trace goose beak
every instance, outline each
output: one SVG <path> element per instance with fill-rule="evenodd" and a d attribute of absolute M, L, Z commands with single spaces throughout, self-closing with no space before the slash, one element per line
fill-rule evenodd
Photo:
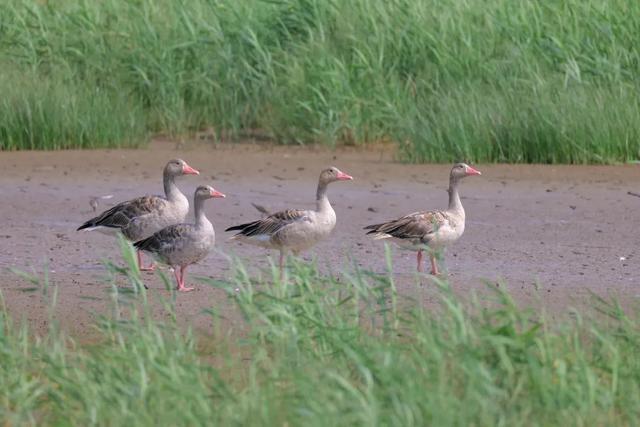
<path fill-rule="evenodd" d="M 340 171 L 337 172 L 336 179 L 339 180 L 353 180 L 353 177 Z"/>
<path fill-rule="evenodd" d="M 467 176 L 476 175 L 481 175 L 481 172 L 469 166 L 468 165 L 465 171 L 465 172 Z"/>
<path fill-rule="evenodd" d="M 212 190 L 211 192 L 210 190 L 210 196 L 213 198 L 225 198 L 226 196 L 226 195 L 216 190 Z"/>
<path fill-rule="evenodd" d="M 199 171 L 193 168 L 187 164 L 185 163 L 182 169 L 182 173 L 185 175 L 190 175 L 188 174 L 197 175 L 201 174 L 199 172 Z"/>

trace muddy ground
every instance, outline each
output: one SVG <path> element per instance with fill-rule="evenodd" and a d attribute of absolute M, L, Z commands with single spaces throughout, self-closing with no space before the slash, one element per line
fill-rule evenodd
<path fill-rule="evenodd" d="M 376 150 L 267 147 L 251 144 L 223 145 L 180 144 L 156 142 L 145 150 L 116 150 L 0 153 L 0 223 L 0 267 L 13 267 L 42 275 L 48 265 L 50 283 L 59 287 L 57 318 L 73 336 L 91 337 L 93 317 L 109 311 L 108 285 L 104 283 L 104 258 L 121 264 L 115 240 L 99 233 L 75 232 L 78 225 L 95 214 L 89 204 L 91 196 L 112 194 L 114 198 L 101 202 L 98 211 L 137 195 L 162 192 L 161 171 L 168 158 L 181 157 L 203 173 L 198 177 L 183 177 L 178 184 L 190 198 L 196 185 L 207 182 L 229 196 L 209 202 L 206 210 L 218 233 L 217 252 L 189 271 L 191 276 L 227 277 L 231 271 L 225 254 L 239 255 L 257 271 L 269 265 L 264 250 L 227 241 L 226 227 L 259 217 L 251 201 L 273 209 L 313 206 L 317 177 L 321 166 L 335 165 L 355 177 L 355 181 L 332 184 L 329 195 L 339 220 L 333 235 L 304 257 L 315 257 L 326 272 L 350 268 L 347 254 L 364 267 L 380 273 L 386 271 L 383 246 L 366 238 L 362 226 L 418 210 L 446 208 L 449 165 L 406 165 L 394 162 L 391 150 Z M 464 237 L 448 250 L 445 261 L 449 279 L 458 293 L 486 290 L 485 281 L 505 283 L 519 302 L 560 316 L 571 308 L 588 305 L 591 293 L 616 296 L 632 308 L 640 296 L 640 198 L 627 192 L 640 193 L 640 166 L 577 166 L 477 165 L 484 175 L 465 180 L 461 192 L 468 219 Z M 0 284 L 9 312 L 43 332 L 48 318 L 39 292 L 30 292 L 31 284 L 4 270 Z M 207 330 L 210 320 L 202 311 L 214 305 L 227 314 L 233 311 L 223 291 L 199 284 L 196 291 L 176 296 L 179 321 Z M 400 292 L 410 292 L 415 282 L 415 254 L 394 249 L 395 270 Z M 143 276 L 155 295 L 169 297 L 157 275 L 148 272 Z M 429 279 L 421 279 L 430 300 Z M 159 302 L 154 307 L 161 313 Z"/>

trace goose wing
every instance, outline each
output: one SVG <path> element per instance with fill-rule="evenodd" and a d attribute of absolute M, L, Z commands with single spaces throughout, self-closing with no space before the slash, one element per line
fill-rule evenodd
<path fill-rule="evenodd" d="M 227 228 L 225 231 L 240 231 L 236 234 L 250 237 L 260 235 L 273 235 L 288 225 L 300 221 L 310 221 L 310 219 L 308 211 L 304 210 L 289 209 L 272 214 L 263 219 Z"/>
<path fill-rule="evenodd" d="M 376 239 L 388 238 L 392 237 L 401 239 L 412 240 L 419 240 L 425 244 L 429 239 L 429 236 L 435 232 L 441 227 L 446 224 L 449 218 L 445 212 L 439 211 L 428 211 L 424 212 L 416 212 L 397 219 L 378 224 L 370 225 L 363 229 L 370 230 L 367 234 L 373 234 Z"/>
<path fill-rule="evenodd" d="M 193 225 L 189 224 L 177 224 L 163 228 L 146 239 L 133 243 L 136 249 L 160 255 L 170 253 L 182 247 L 184 242 L 191 231 L 192 231 Z"/>
<path fill-rule="evenodd" d="M 135 219 L 151 213 L 156 212 L 162 209 L 166 203 L 165 199 L 159 196 L 144 196 L 129 201 L 123 202 L 114 206 L 100 215 L 89 220 L 80 226 L 77 230 L 81 230 L 94 227 L 105 227 L 122 229 L 128 226 Z"/>

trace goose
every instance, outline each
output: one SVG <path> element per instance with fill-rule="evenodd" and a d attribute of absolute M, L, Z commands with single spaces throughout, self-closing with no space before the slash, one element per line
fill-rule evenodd
<path fill-rule="evenodd" d="M 271 214 L 262 219 L 228 228 L 224 231 L 240 231 L 231 238 L 231 240 L 238 240 L 269 249 L 276 249 L 280 251 L 279 266 L 282 275 L 287 249 L 296 254 L 311 247 L 319 241 L 329 235 L 336 225 L 336 215 L 327 196 L 327 188 L 330 183 L 337 181 L 353 180 L 353 177 L 341 171 L 335 167 L 329 167 L 321 172 L 318 183 L 316 197 L 316 210 L 309 210 L 289 209 Z"/>
<path fill-rule="evenodd" d="M 224 194 L 209 186 L 200 186 L 195 190 L 194 200 L 195 224 L 176 224 L 165 227 L 148 238 L 134 243 L 134 247 L 139 251 L 143 251 L 149 253 L 158 261 L 173 267 L 178 291 L 185 292 L 191 291 L 195 288 L 185 286 L 185 272 L 187 267 L 204 259 L 213 247 L 215 243 L 215 234 L 213 226 L 206 216 L 204 210 L 204 201 L 211 198 L 225 198 Z"/>
<path fill-rule="evenodd" d="M 199 171 L 191 167 L 183 159 L 172 159 L 166 165 L 163 172 L 163 178 L 165 197 L 159 196 L 145 196 L 120 203 L 81 225 L 77 230 L 93 231 L 97 230 L 107 234 L 114 234 L 119 231 L 130 241 L 134 242 L 148 237 L 154 233 L 169 225 L 184 222 L 190 208 L 188 200 L 176 185 L 175 181 L 176 177 L 184 175 L 199 175 Z M 152 271 L 155 266 L 143 267 L 141 255 L 138 251 L 138 264 L 141 271 Z"/>
<path fill-rule="evenodd" d="M 391 221 L 367 226 L 364 230 L 370 230 L 367 234 L 373 235 L 374 240 L 389 239 L 401 247 L 417 251 L 417 272 L 422 272 L 423 249 L 428 251 L 431 263 L 431 275 L 438 275 L 439 273 L 434 252 L 445 247 L 459 239 L 465 230 L 465 212 L 460 199 L 458 188 L 460 181 L 467 176 L 481 175 L 481 172 L 464 163 L 456 163 L 450 171 L 449 196 L 449 204 L 447 209 L 443 211 L 428 211 L 416 212 Z"/>

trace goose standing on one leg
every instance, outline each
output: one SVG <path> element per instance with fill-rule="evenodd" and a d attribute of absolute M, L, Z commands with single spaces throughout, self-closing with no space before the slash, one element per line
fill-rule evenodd
<path fill-rule="evenodd" d="M 462 162 L 454 165 L 450 172 L 449 197 L 448 209 L 443 211 L 428 211 L 412 213 L 398 219 L 365 227 L 365 229 L 370 230 L 367 234 L 373 234 L 374 239 L 391 239 L 400 246 L 417 251 L 417 271 L 422 272 L 423 250 L 428 250 L 431 263 L 431 274 L 435 275 L 439 274 L 434 252 L 456 241 L 463 234 L 465 227 L 465 212 L 460 199 L 458 188 L 460 181 L 467 176 L 481 175 L 481 172 Z"/>
<path fill-rule="evenodd" d="M 327 196 L 327 188 L 330 183 L 337 181 L 352 180 L 351 176 L 334 167 L 331 167 L 322 171 L 319 178 L 316 197 L 316 210 L 296 210 L 292 209 L 274 213 L 260 220 L 227 228 L 226 231 L 240 231 L 231 238 L 236 239 L 259 246 L 272 249 L 278 249 L 280 253 L 279 266 L 282 275 L 287 250 L 291 250 L 295 254 L 312 246 L 331 233 L 336 223 L 336 215 Z"/>
<path fill-rule="evenodd" d="M 188 292 L 195 288 L 185 286 L 185 272 L 187 267 L 205 258 L 213 247 L 215 243 L 215 234 L 213 226 L 206 216 L 204 210 L 204 201 L 211 198 L 222 198 L 226 196 L 210 186 L 200 186 L 195 190 L 194 199 L 195 224 L 176 224 L 166 227 L 144 240 L 138 241 L 134 245 L 137 250 L 148 252 L 159 261 L 173 267 L 178 291 Z"/>
<path fill-rule="evenodd" d="M 169 225 L 184 222 L 189 210 L 189 204 L 188 200 L 176 185 L 175 180 L 178 176 L 193 174 L 198 176 L 199 172 L 180 159 L 174 159 L 167 163 L 163 172 L 163 180 L 165 196 L 145 196 L 121 203 L 104 212 L 98 216 L 87 221 L 76 230 L 98 230 L 114 235 L 118 230 L 129 240 L 134 242 L 148 237 L 157 231 Z M 141 270 L 148 271 L 153 270 L 153 265 L 143 268 L 140 252 L 138 252 L 138 264 Z"/>

